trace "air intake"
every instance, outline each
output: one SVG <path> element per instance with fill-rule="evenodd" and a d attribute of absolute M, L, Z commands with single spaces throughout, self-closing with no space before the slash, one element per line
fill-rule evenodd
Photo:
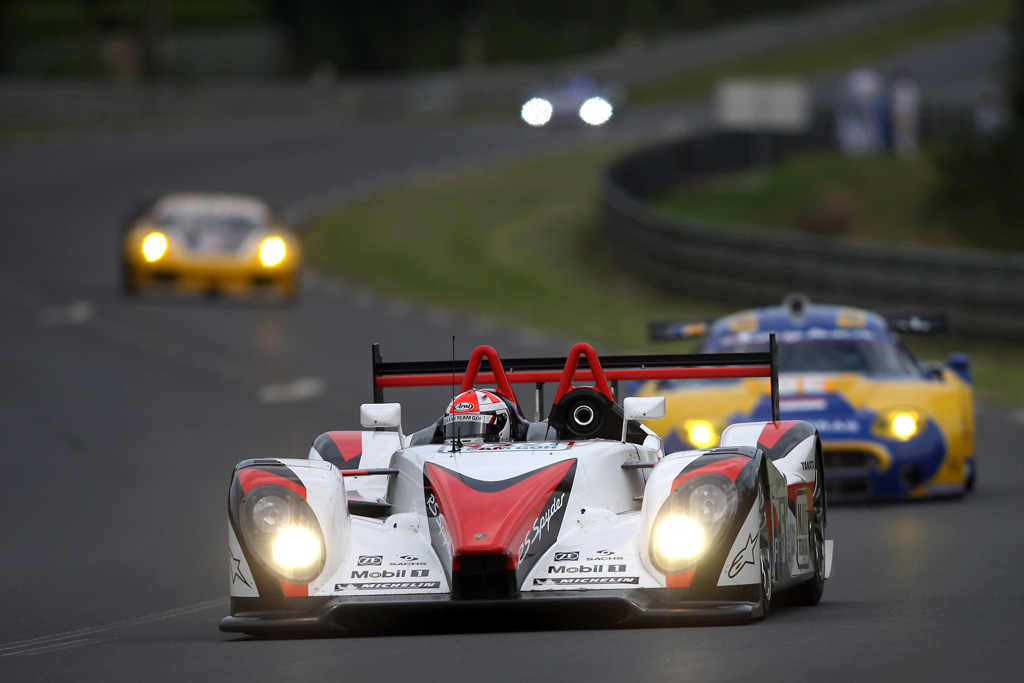
<path fill-rule="evenodd" d="M 512 598 L 518 596 L 518 588 L 515 570 L 506 568 L 506 556 L 494 554 L 482 555 L 464 555 L 459 558 L 460 569 L 453 573 L 453 598 L 465 600 L 491 600 Z"/>

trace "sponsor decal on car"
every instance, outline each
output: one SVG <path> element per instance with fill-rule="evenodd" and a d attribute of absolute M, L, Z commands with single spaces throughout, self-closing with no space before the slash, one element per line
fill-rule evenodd
<path fill-rule="evenodd" d="M 342 591 L 350 589 L 363 590 L 382 590 L 395 589 L 412 590 L 435 589 L 440 588 L 440 582 L 420 581 L 422 582 L 398 582 L 376 583 L 336 583 L 334 589 L 336 591 Z"/>
<path fill-rule="evenodd" d="M 379 571 L 361 570 L 356 570 L 351 572 L 351 578 L 355 579 L 378 578 L 403 578 L 407 576 L 410 578 L 423 578 L 429 576 L 429 570 L 425 569 L 416 569 L 412 570 L 383 570 Z"/>
<path fill-rule="evenodd" d="M 757 542 L 757 536 L 753 534 L 749 534 L 746 544 L 731 560 L 728 572 L 729 578 L 735 578 L 745 566 L 754 564 L 754 553 Z"/>
<path fill-rule="evenodd" d="M 616 577 L 572 577 L 540 578 L 534 579 L 533 586 L 570 585 L 633 584 L 639 584 L 639 577 L 635 576 L 618 576 Z"/>
<path fill-rule="evenodd" d="M 523 541 L 520 545 L 518 555 L 520 563 L 533 544 L 537 543 L 550 529 L 551 520 L 554 516 L 563 506 L 566 495 L 565 493 L 560 493 L 552 497 L 551 503 L 541 514 L 534 523 L 531 529 L 527 531 Z"/>
<path fill-rule="evenodd" d="M 541 451 L 560 451 L 572 449 L 576 442 L 530 442 L 528 443 L 490 444 L 463 444 L 461 451 L 469 451 L 469 450 L 481 452 L 502 451 L 526 452 Z M 438 449 L 438 453 L 453 453 L 452 446 L 446 445 Z"/>
<path fill-rule="evenodd" d="M 573 551 L 571 552 L 557 552 L 554 557 L 554 561 L 558 562 L 563 561 L 578 561 L 579 557 L 579 551 Z"/>
<path fill-rule="evenodd" d="M 628 566 L 624 564 L 618 564 L 604 565 L 597 564 L 593 565 L 580 565 L 576 566 L 568 565 L 548 566 L 548 574 L 594 573 L 602 573 L 606 571 L 610 573 L 625 572 Z"/>
<path fill-rule="evenodd" d="M 861 431 L 861 427 L 857 420 L 849 419 L 823 419 L 821 420 L 815 420 L 811 421 L 821 434 L 855 434 Z"/>
<path fill-rule="evenodd" d="M 378 555 L 362 555 L 358 557 L 357 565 L 362 566 L 380 566 L 382 563 L 383 557 Z"/>

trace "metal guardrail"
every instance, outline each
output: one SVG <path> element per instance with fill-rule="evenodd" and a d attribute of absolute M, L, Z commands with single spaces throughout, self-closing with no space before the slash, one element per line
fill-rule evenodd
<path fill-rule="evenodd" d="M 995 338 L 1024 339 L 1024 257 L 996 252 L 887 244 L 799 232 L 717 225 L 673 218 L 656 210 L 646 202 L 669 188 L 704 178 L 709 174 L 747 169 L 789 153 L 831 142 L 828 133 L 820 124 L 808 135 L 792 136 L 720 132 L 657 146 L 622 159 L 605 169 L 599 184 L 600 236 L 626 269 L 655 285 L 677 293 L 747 305 L 770 305 L 792 291 L 804 292 L 813 300 L 883 308 L 910 307 L 941 308 L 950 314 L 953 331 Z M 958 127 L 963 117 L 952 116 L 943 125 Z"/>

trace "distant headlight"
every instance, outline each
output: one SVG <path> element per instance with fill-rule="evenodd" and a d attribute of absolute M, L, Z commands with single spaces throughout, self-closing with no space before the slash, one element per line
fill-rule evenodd
<path fill-rule="evenodd" d="M 579 110 L 579 117 L 586 123 L 592 126 L 599 126 L 604 124 L 612 117 L 613 111 L 613 107 L 608 101 L 601 97 L 592 97 L 585 101 L 581 106 Z"/>
<path fill-rule="evenodd" d="M 521 117 L 523 121 L 532 126 L 537 127 L 543 126 L 551 120 L 553 113 L 553 105 L 546 99 L 537 97 L 529 100 L 522 106 L 521 113 Z"/>
<path fill-rule="evenodd" d="M 889 410 L 877 416 L 872 425 L 872 431 L 879 437 L 907 441 L 920 433 L 925 427 L 927 422 L 925 417 L 920 413 L 914 410 Z"/>
<path fill-rule="evenodd" d="M 683 424 L 683 429 L 690 444 L 697 448 L 708 448 L 713 446 L 718 443 L 719 436 L 716 429 L 709 421 L 697 419 L 698 420 L 686 420 Z"/>
<path fill-rule="evenodd" d="M 153 262 L 161 258 L 167 250 L 167 239 L 162 233 L 154 232 L 145 237 L 142 244 L 142 251 L 145 258 L 148 262 Z"/>
<path fill-rule="evenodd" d="M 656 518 L 652 528 L 649 551 L 652 562 L 657 569 L 667 574 L 678 573 L 687 569 L 714 547 L 736 514 L 739 498 L 735 483 L 729 478 L 719 474 L 708 474 L 695 477 L 682 484 L 670 494 Z"/>
<path fill-rule="evenodd" d="M 320 573 L 326 561 L 323 534 L 312 510 L 306 501 L 289 489 L 276 485 L 265 485 L 254 488 L 243 500 L 239 522 L 248 545 L 262 565 L 280 578 L 293 583 L 309 583 Z"/>
<path fill-rule="evenodd" d="M 279 264 L 284 259 L 286 252 L 285 242 L 280 237 L 272 237 L 264 241 L 261 247 L 260 256 L 263 265 L 269 267 Z"/>

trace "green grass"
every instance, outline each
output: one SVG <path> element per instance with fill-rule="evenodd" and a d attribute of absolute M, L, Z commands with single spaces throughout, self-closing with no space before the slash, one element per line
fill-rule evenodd
<path fill-rule="evenodd" d="M 837 236 L 862 238 L 895 243 L 924 243 L 947 246 L 980 246 L 970 243 L 970 234 L 957 234 L 928 206 L 941 178 L 930 157 L 925 153 L 909 157 L 886 155 L 851 158 L 832 151 L 823 151 L 789 158 L 770 168 L 715 177 L 698 185 L 685 187 L 658 200 L 656 206 L 667 213 L 709 223 L 763 226 Z"/>
<path fill-rule="evenodd" d="M 908 48 L 961 35 L 973 30 L 1008 22 L 1011 15 L 1012 0 L 979 0 L 908 17 L 884 25 L 829 40 L 822 44 L 795 48 L 752 59 L 745 59 L 695 73 L 687 72 L 630 90 L 630 102 L 634 104 L 657 102 L 681 98 L 705 97 L 711 94 L 715 85 L 724 78 L 742 77 L 746 78 L 813 77 L 827 72 L 860 66 Z"/>
<path fill-rule="evenodd" d="M 651 319 L 702 318 L 732 312 L 735 306 L 666 294 L 623 274 L 598 239 L 593 196 L 597 172 L 608 162 L 626 152 L 620 147 L 606 146 L 441 177 L 433 177 L 343 207 L 309 224 L 304 232 L 307 259 L 323 271 L 416 302 L 439 306 L 617 348 L 644 351 L 688 351 L 691 343 L 653 344 L 646 339 L 646 326 Z M 1019 404 L 1024 396 L 1024 351 L 1019 345 L 988 343 L 967 339 L 912 337 L 909 342 L 923 357 L 942 360 L 950 351 L 964 350 L 972 355 L 979 397 Z"/>
<path fill-rule="evenodd" d="M 686 313 L 705 315 L 725 309 L 698 302 L 682 305 L 624 275 L 597 240 L 593 197 L 596 173 L 612 159 L 625 153 L 621 147 L 602 147 L 464 174 L 432 178 L 349 205 L 312 222 L 304 231 L 307 257 L 324 270 L 392 294 L 567 335 L 633 347 L 644 343 L 647 320 Z"/>

